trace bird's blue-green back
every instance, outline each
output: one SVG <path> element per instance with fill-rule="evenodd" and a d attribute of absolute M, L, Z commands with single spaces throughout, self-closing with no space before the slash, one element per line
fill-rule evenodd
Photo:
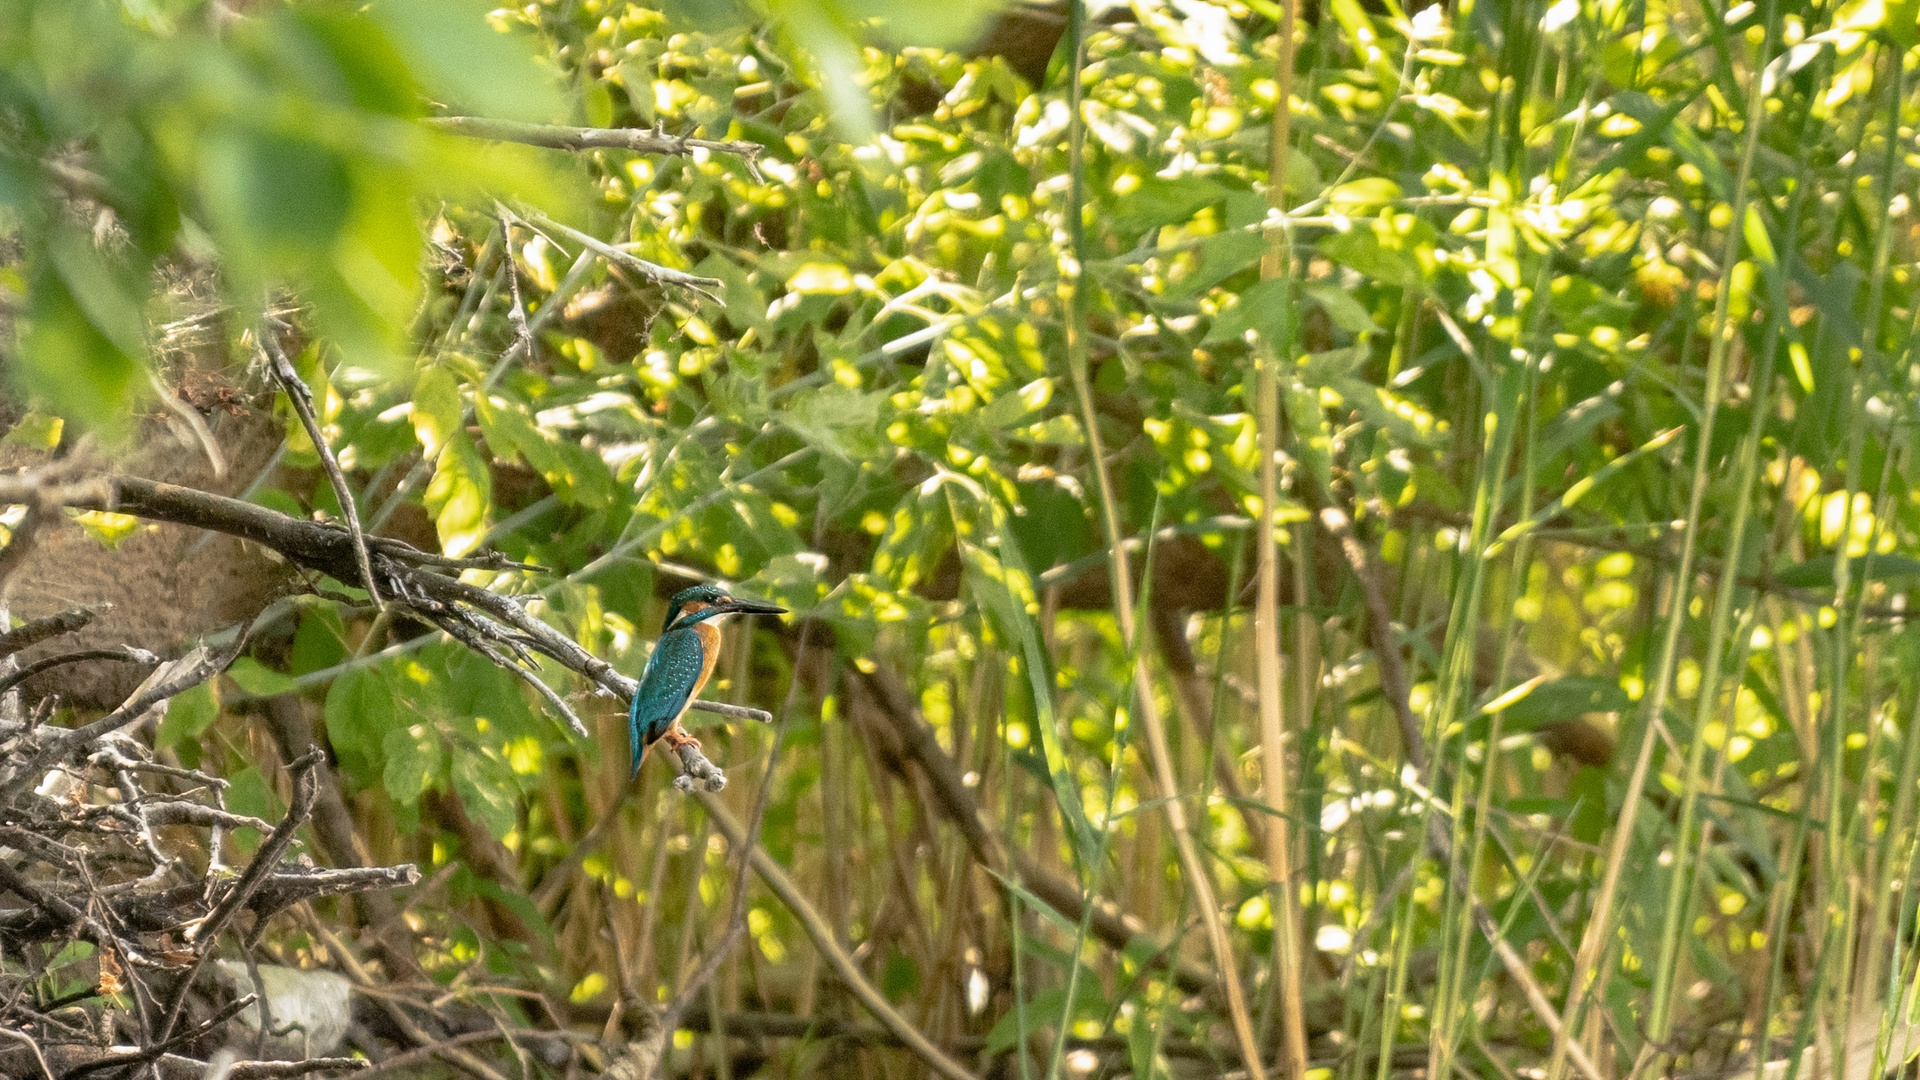
<path fill-rule="evenodd" d="M 668 632 L 659 639 L 642 673 L 630 710 L 630 730 L 632 773 L 637 776 L 644 749 L 660 737 L 685 708 L 699 680 L 704 664 L 704 644 L 699 634 L 689 627 Z"/>

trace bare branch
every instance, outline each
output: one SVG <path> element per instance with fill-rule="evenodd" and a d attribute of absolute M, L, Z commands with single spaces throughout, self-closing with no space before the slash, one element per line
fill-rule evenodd
<path fill-rule="evenodd" d="M 49 638 L 75 632 L 87 625 L 105 608 L 98 609 L 77 607 L 56 614 L 28 622 L 0 636 L 0 659 L 11 656 Z"/>
<path fill-rule="evenodd" d="M 631 699 L 638 683 L 529 612 L 516 599 L 425 568 L 538 569 L 500 560 L 448 560 L 395 541 L 370 538 L 370 571 L 381 580 L 388 594 L 402 598 L 421 616 L 461 642 L 509 667 L 502 650 L 526 656 L 526 648 L 536 650 L 622 699 Z M 353 535 L 340 526 L 297 518 L 241 500 L 134 477 L 118 477 L 104 496 L 90 495 L 76 503 L 238 536 L 269 548 L 297 564 L 352 584 L 366 581 Z M 682 754 L 682 772 L 715 791 L 714 783 L 724 784 L 724 775 L 702 756 L 693 762 Z M 692 707 L 729 717 L 771 722 L 772 716 L 764 710 L 697 700 Z M 556 692 L 541 684 L 536 687 L 574 731 L 584 737 L 588 732 Z M 533 682 L 528 673 L 515 667 L 515 675 Z"/>
<path fill-rule="evenodd" d="M 143 649 L 124 647 L 120 649 L 94 649 L 46 657 L 0 679 L 0 694 L 4 694 L 28 679 L 49 669 L 71 663 L 91 661 L 105 661 L 152 665 L 162 663 L 159 657 Z"/>
<path fill-rule="evenodd" d="M 741 141 L 720 141 L 669 135 L 662 129 L 609 128 L 589 128 L 534 124 L 467 116 L 427 118 L 428 126 L 467 137 L 572 151 L 596 149 L 622 149 L 640 153 L 684 156 L 698 150 L 742 156 L 750 165 L 767 149 L 759 144 Z"/>

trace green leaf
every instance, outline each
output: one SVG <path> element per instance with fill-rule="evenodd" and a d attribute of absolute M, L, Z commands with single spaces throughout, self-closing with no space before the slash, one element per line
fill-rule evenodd
<path fill-rule="evenodd" d="M 1170 280 L 1166 294 L 1167 299 L 1184 299 L 1197 296 L 1232 276 L 1250 270 L 1259 263 L 1267 247 L 1265 239 L 1258 233 L 1246 230 L 1232 230 L 1213 234 L 1200 241 L 1197 252 L 1198 266 Z"/>
<path fill-rule="evenodd" d="M 979 421 L 987 429 L 996 430 L 1019 422 L 1047 405 L 1051 399 L 1054 387 L 1053 379 L 1043 378 L 1031 382 L 1012 393 L 1002 393 L 978 412 Z"/>
<path fill-rule="evenodd" d="M 1910 50 L 1920 44 L 1920 0 L 1888 0 L 1885 4 L 1885 19 L 1880 29 L 1903 50 Z"/>
<path fill-rule="evenodd" d="M 370 20 L 344 10 L 310 7 L 292 8 L 288 28 L 297 27 L 304 40 L 287 40 L 275 43 L 293 49 L 318 45 L 326 54 L 334 69 L 325 75 L 337 75 L 350 92 L 355 105 L 364 110 L 409 118 L 420 114 L 423 96 L 406 60 L 391 38 Z M 335 91 L 333 82 L 314 71 L 315 91 Z M 287 39 L 296 38 L 296 33 L 287 33 Z"/>
<path fill-rule="evenodd" d="M 1327 198 L 1331 205 L 1342 212 L 1349 214 L 1390 203 L 1400 198 L 1403 192 L 1398 184 L 1384 177 L 1366 177 L 1342 184 L 1328 192 Z"/>
<path fill-rule="evenodd" d="M 1290 282 L 1283 278 L 1271 278 L 1258 282 L 1241 293 L 1235 303 L 1224 310 L 1216 317 L 1205 338 L 1205 342 L 1238 341 L 1250 333 L 1270 343 L 1286 340 Z"/>
<path fill-rule="evenodd" d="M 483 824 L 497 838 L 503 838 L 518 825 L 518 791 L 510 772 L 482 755 L 471 753 L 460 753 L 452 757 L 452 778 L 455 789 L 469 813 Z"/>
<path fill-rule="evenodd" d="M 1018 1009 L 1010 1009 L 998 1019 L 986 1037 L 985 1050 L 990 1055 L 1003 1054 L 1015 1048 L 1021 1030 L 1033 1033 L 1056 1022 L 1065 1002 L 1065 990 L 1061 987 L 1051 987 L 1030 996 L 1025 1003 L 1024 1013 Z"/>
<path fill-rule="evenodd" d="M 1569 676 L 1542 683 L 1501 711 L 1503 730 L 1510 734 L 1533 731 L 1545 724 L 1572 719 L 1590 713 L 1624 712 L 1632 707 L 1632 699 L 1616 680 L 1601 677 Z M 1481 715 L 1466 725 L 1469 739 L 1485 737 L 1490 727 L 1489 717 Z"/>
<path fill-rule="evenodd" d="M 830 586 L 821 577 L 827 566 L 826 557 L 811 553 L 776 555 L 753 578 L 754 592 L 770 601 L 800 615 L 811 610 L 828 594 Z"/>
<path fill-rule="evenodd" d="M 1060 744 L 1052 690 L 1052 668 L 1040 643 L 1030 576 L 1018 563 L 1018 549 L 1002 534 L 997 554 L 963 540 L 960 545 L 969 592 L 980 602 L 998 637 L 1015 646 L 1035 707 L 1034 740 L 1044 760 L 1050 782 L 1076 850 L 1076 868 L 1089 867 L 1099 857 L 1100 841 L 1086 814 L 1079 789 Z"/>
<path fill-rule="evenodd" d="M 123 541 L 140 529 L 141 520 L 130 515 L 101 511 L 69 511 L 74 521 L 94 540 L 110 550 L 116 550 Z"/>
<path fill-rule="evenodd" d="M 1169 179 L 1151 176 L 1142 179 L 1137 187 L 1114 201 L 1112 224 L 1116 229 L 1126 232 L 1142 232 L 1159 227 L 1186 223 L 1202 210 L 1225 199 L 1231 189 L 1210 179 L 1188 175 Z"/>
<path fill-rule="evenodd" d="M 1423 262 L 1420 256 L 1420 239 L 1408 240 L 1379 227 L 1377 219 L 1371 229 L 1357 224 L 1346 232 L 1336 232 L 1322 239 L 1318 245 L 1320 251 L 1328 257 L 1379 283 L 1410 289 L 1424 289 Z M 1415 226 L 1416 235 L 1423 230 L 1430 238 L 1431 228 L 1421 223 Z M 1430 255 L 1432 245 L 1429 237 L 1423 246 Z"/>
<path fill-rule="evenodd" d="M 922 981 L 919 967 L 912 957 L 897 949 L 891 949 L 881 975 L 881 991 L 887 998 L 896 1002 L 908 999 L 918 994 Z"/>
<path fill-rule="evenodd" d="M 796 396 L 791 406 L 777 415 L 781 423 L 810 444 L 844 461 L 852 462 L 878 457 L 886 446 L 880 410 L 888 395 L 884 392 L 862 393 L 834 383 Z"/>
<path fill-rule="evenodd" d="M 602 459 L 595 453 L 536 424 L 523 407 L 499 397 L 475 398 L 475 412 L 490 447 L 499 456 L 519 459 L 540 473 L 562 501 L 592 509 L 604 509 L 614 501 L 613 477 Z"/>
<path fill-rule="evenodd" d="M 388 730 L 383 740 L 385 764 L 382 776 L 385 789 L 396 802 L 408 806 L 415 804 L 423 794 L 432 788 L 444 767 L 445 751 L 437 734 L 424 722 L 403 727 L 396 726 Z"/>
<path fill-rule="evenodd" d="M 477 114 L 512 119 L 552 122 L 563 118 L 565 107 L 552 78 L 535 63 L 529 41 L 495 30 L 488 22 L 489 5 L 475 0 L 381 0 L 371 6 L 370 13 L 438 98 Z"/>
<path fill-rule="evenodd" d="M 266 667 L 252 657 L 241 657 L 230 666 L 225 673 L 248 694 L 255 697 L 270 697 L 291 692 L 297 687 L 293 677 Z"/>
<path fill-rule="evenodd" d="M 1849 558 L 1850 578 L 1857 584 L 1865 580 L 1886 581 L 1920 578 L 1920 560 L 1903 555 L 1875 553 L 1870 561 L 1862 555 Z M 1796 588 L 1833 589 L 1837 555 L 1828 552 L 1787 567 L 1777 573 L 1774 578 L 1778 584 Z"/>
<path fill-rule="evenodd" d="M 466 430 L 459 382 L 453 372 L 444 366 L 434 366 L 422 374 L 415 387 L 410 417 L 425 456 L 434 462 L 435 471 L 423 498 L 444 552 L 457 557 L 474 549 L 485 535 L 491 501 L 491 474 Z"/>
<path fill-rule="evenodd" d="M 1305 283 L 1300 286 L 1301 292 L 1321 306 L 1339 330 L 1355 334 L 1371 332 L 1379 329 L 1367 308 L 1356 299 L 1349 290 L 1325 284 Z"/>
<path fill-rule="evenodd" d="M 891 45 L 948 48 L 962 48 L 973 43 L 989 18 L 1004 6 L 1001 0 L 950 0 L 939 4 L 926 3 L 903 6 L 894 0 L 843 0 L 847 12 L 872 27 Z"/>
<path fill-rule="evenodd" d="M 64 429 L 64 421 L 61 417 L 28 412 L 14 425 L 0 441 L 0 445 L 37 450 L 52 450 L 59 446 Z"/>
<path fill-rule="evenodd" d="M 97 330 L 128 357 L 145 356 L 147 349 L 142 310 L 144 299 L 136 283 L 104 257 L 88 235 L 75 228 L 61 228 L 49 238 L 48 255 L 78 306 Z"/>
<path fill-rule="evenodd" d="M 42 271 L 33 278 L 19 353 L 19 370 L 29 392 L 43 399 L 57 414 L 113 436 L 124 428 L 142 369 L 135 355 L 123 349 L 94 323 L 60 274 Z"/>
<path fill-rule="evenodd" d="M 1743 234 L 1753 258 L 1763 270 L 1772 271 L 1777 265 L 1777 255 L 1757 203 L 1748 203 L 1743 224 Z"/>
<path fill-rule="evenodd" d="M 324 265 L 352 213 L 353 197 L 349 166 L 337 151 L 312 139 L 276 131 L 229 127 L 211 132 L 202 145 L 200 187 L 204 203 L 228 253 L 246 253 L 249 271 L 263 277 Z"/>
<path fill-rule="evenodd" d="M 277 820 L 283 812 L 283 807 L 264 775 L 256 767 L 246 766 L 227 776 L 229 786 L 225 794 L 225 807 L 231 812 L 268 821 Z M 234 842 L 245 853 L 249 853 L 259 844 L 259 830 L 244 828 L 235 831 Z"/>
<path fill-rule="evenodd" d="M 295 634 L 289 673 L 298 676 L 330 668 L 346 658 L 348 650 L 345 627 L 337 610 L 327 605 L 312 605 L 304 611 Z"/>
<path fill-rule="evenodd" d="M 447 441 L 436 461 L 434 475 L 424 495 L 424 502 L 435 524 L 442 551 L 455 558 L 469 553 L 480 545 L 488 529 L 491 504 L 491 476 L 486 464 L 463 429 Z"/>
<path fill-rule="evenodd" d="M 409 416 L 425 457 L 431 460 L 437 457 L 455 434 L 463 430 L 462 419 L 463 410 L 458 379 L 449 368 L 435 365 L 422 373 L 415 386 Z"/>
<path fill-rule="evenodd" d="M 346 772 L 364 784 L 374 777 L 383 754 L 385 733 L 396 724 L 399 711 L 395 694 L 387 673 L 378 667 L 347 672 L 334 681 L 329 690 L 324 708 L 328 739 Z"/>
<path fill-rule="evenodd" d="M 215 698 L 212 681 L 199 684 L 177 695 L 168 701 L 166 714 L 155 735 L 156 749 L 171 750 L 199 737 L 219 715 L 219 705 Z"/>

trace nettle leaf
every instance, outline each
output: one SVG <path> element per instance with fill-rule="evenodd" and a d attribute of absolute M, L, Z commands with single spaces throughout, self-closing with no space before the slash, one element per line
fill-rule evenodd
<path fill-rule="evenodd" d="M 834 383 L 796 397 L 791 406 L 777 415 L 781 423 L 810 444 L 846 461 L 872 460 L 879 457 L 887 447 L 881 410 L 888 396 L 885 392 L 862 393 Z"/>

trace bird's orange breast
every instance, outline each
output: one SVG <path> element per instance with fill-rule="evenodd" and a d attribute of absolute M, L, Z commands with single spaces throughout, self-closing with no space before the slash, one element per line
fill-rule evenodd
<path fill-rule="evenodd" d="M 722 638 L 721 630 L 711 621 L 695 624 L 693 630 L 700 636 L 702 643 L 702 667 L 689 699 L 697 698 L 709 680 L 717 664 Z"/>

